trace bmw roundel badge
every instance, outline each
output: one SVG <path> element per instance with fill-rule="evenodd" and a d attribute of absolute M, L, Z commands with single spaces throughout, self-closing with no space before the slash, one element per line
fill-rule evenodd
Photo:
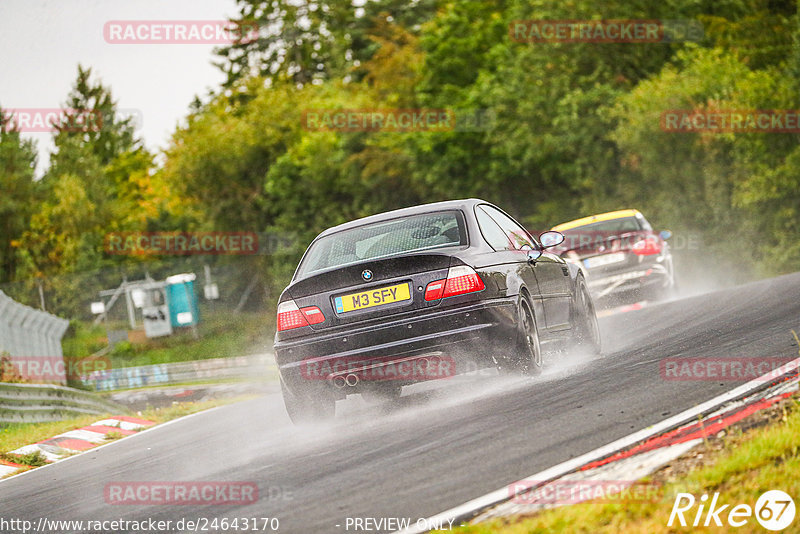
<path fill-rule="evenodd" d="M 372 280 L 373 276 L 373 272 L 367 269 L 368 270 L 363 270 L 361 274 L 362 278 L 366 281 L 368 281 Z"/>

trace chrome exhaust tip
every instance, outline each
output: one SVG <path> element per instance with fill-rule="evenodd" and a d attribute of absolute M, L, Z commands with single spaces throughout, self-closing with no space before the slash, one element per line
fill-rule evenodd
<path fill-rule="evenodd" d="M 353 387 L 357 385 L 359 381 L 358 376 L 355 374 L 348 374 L 345 379 L 345 382 L 347 386 Z"/>
<path fill-rule="evenodd" d="M 341 388 L 345 387 L 346 383 L 346 379 L 344 377 L 340 376 L 335 376 L 332 381 L 333 381 L 334 387 Z"/>

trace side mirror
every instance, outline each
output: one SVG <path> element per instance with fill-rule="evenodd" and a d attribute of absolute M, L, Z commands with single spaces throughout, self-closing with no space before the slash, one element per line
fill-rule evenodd
<path fill-rule="evenodd" d="M 565 236 L 561 233 L 557 231 L 546 231 L 539 235 L 539 240 L 543 248 L 547 248 L 555 246 L 561 244 L 565 240 Z"/>
<path fill-rule="evenodd" d="M 659 234 L 659 236 L 664 240 L 668 240 L 671 236 L 672 238 L 672 232 L 668 230 L 662 230 Z"/>
<path fill-rule="evenodd" d="M 536 260 L 542 255 L 542 251 L 538 250 L 530 250 L 528 253 L 527 258 L 527 262 L 530 264 L 535 264 Z"/>

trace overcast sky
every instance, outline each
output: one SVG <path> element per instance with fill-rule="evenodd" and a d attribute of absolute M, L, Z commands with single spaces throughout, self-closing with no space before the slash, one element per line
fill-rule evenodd
<path fill-rule="evenodd" d="M 77 75 L 77 64 L 92 68 L 93 75 L 111 89 L 119 108 L 135 111 L 142 121 L 137 132 L 152 151 L 165 147 L 173 128 L 186 114 L 194 95 L 205 95 L 207 88 L 217 88 L 225 77 L 212 65 L 214 44 L 110 44 L 104 37 L 104 26 L 108 21 L 175 20 L 223 20 L 236 15 L 235 0 L 0 0 L 0 105 L 4 108 L 61 108 Z M 40 153 L 40 170 L 47 165 L 49 151 L 52 147 L 51 133 L 31 133 L 25 135 L 37 140 Z"/>

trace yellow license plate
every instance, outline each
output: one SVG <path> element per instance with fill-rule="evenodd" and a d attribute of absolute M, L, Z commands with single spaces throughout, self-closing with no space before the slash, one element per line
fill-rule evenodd
<path fill-rule="evenodd" d="M 409 283 L 405 283 L 396 285 L 384 287 L 362 292 L 335 297 L 335 305 L 337 313 L 344 313 L 397 302 L 411 300 Z"/>

